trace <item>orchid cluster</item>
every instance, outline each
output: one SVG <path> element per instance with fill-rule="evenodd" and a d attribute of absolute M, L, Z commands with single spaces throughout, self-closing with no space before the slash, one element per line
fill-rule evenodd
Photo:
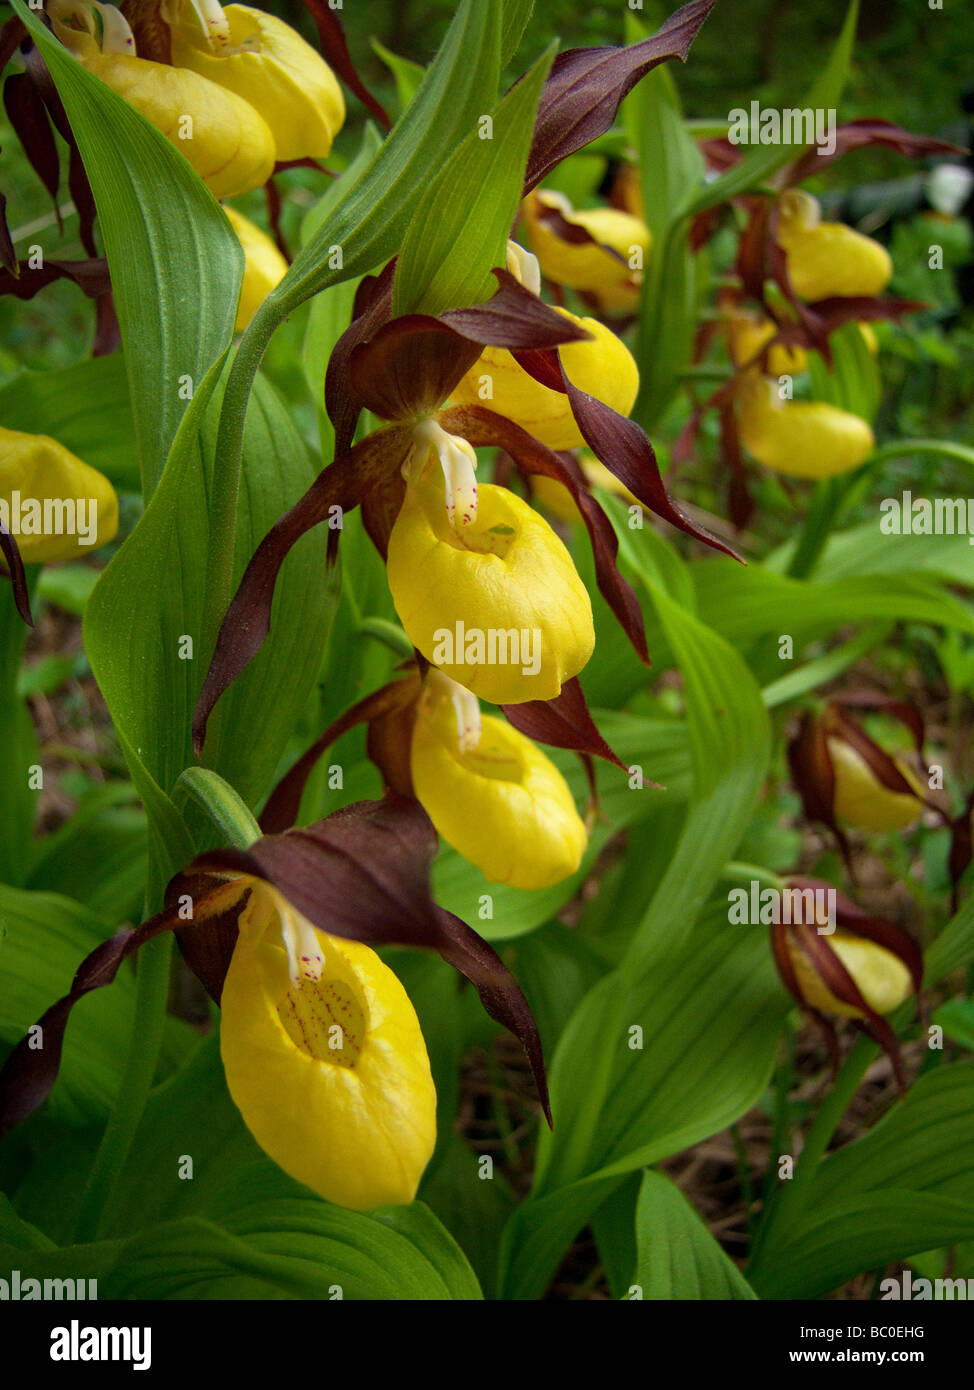
<path fill-rule="evenodd" d="M 462 122 L 439 149 L 466 43 L 494 61 L 492 102 L 523 5 L 462 3 L 446 44 L 424 75 L 398 65 L 403 113 L 394 126 L 357 75 L 334 9 L 306 0 L 322 49 L 264 10 L 212 0 L 48 0 L 42 21 L 17 2 L 0 38 L 8 119 L 57 208 L 64 152 L 84 260 L 19 260 L 0 205 L 0 293 L 28 300 L 62 279 L 94 301 L 94 360 L 125 351 L 129 397 L 140 385 L 132 290 L 118 273 L 127 228 L 106 235 L 106 188 L 83 111 L 113 111 L 171 173 L 173 216 L 223 288 L 222 317 L 182 404 L 138 423 L 145 507 L 130 536 L 114 480 L 47 433 L 0 426 L 0 580 L 9 581 L 18 661 L 43 566 L 118 545 L 90 600 L 93 661 L 149 831 L 149 880 L 142 914 L 96 946 L 0 1067 L 0 1137 L 33 1117 L 54 1090 L 74 1006 L 129 968 L 174 941 L 218 1020 L 221 1081 L 255 1143 L 295 1183 L 352 1213 L 413 1203 L 441 1145 L 434 1014 L 386 948 L 420 951 L 453 967 L 523 1050 L 537 1114 L 554 1126 L 541 1038 L 562 1037 L 551 1097 L 571 1109 L 569 1077 L 588 1066 L 593 1102 L 569 1142 L 544 1136 L 533 1199 L 546 1204 L 562 1184 L 585 1200 L 671 1152 L 612 1130 L 615 1085 L 628 1130 L 685 1102 L 663 1075 L 637 1104 L 625 1090 L 640 1066 L 647 981 L 675 988 L 681 1020 L 710 977 L 684 987 L 713 943 L 676 968 L 677 948 L 706 906 L 773 777 L 770 709 L 798 698 L 801 718 L 778 746 L 806 826 L 823 826 L 857 894 L 855 841 L 924 824 L 950 833 L 947 872 L 955 901 L 973 853 L 972 793 L 960 814 L 931 778 L 925 718 L 911 701 L 855 687 L 814 699 L 844 664 L 770 681 L 747 642 L 776 636 L 752 618 L 773 585 L 804 582 L 805 533 L 790 570 L 739 563 L 752 544 L 751 468 L 835 490 L 876 455 L 875 412 L 829 388 L 837 353 L 872 371 L 883 344 L 872 324 L 906 317 L 923 306 L 888 294 L 894 261 L 879 240 L 828 218 L 805 184 L 846 151 L 877 145 L 916 160 L 956 148 L 875 119 L 840 126 L 830 155 L 795 149 L 765 177 L 730 179 L 743 157 L 727 138 L 696 139 L 657 91 L 702 175 L 661 214 L 650 202 L 646 155 L 619 110 L 646 73 L 687 53 L 717 0 L 691 0 L 654 34 L 617 47 L 548 50 L 483 119 L 522 118 L 492 165 Z M 763 967 L 762 1003 L 727 1051 L 766 1030 L 769 1051 L 750 1067 L 737 1116 L 766 1088 L 784 1016 L 796 1004 L 823 1032 L 835 1075 L 843 1026 L 862 1030 L 885 1051 L 901 1095 L 908 1090 L 899 1023 L 920 1001 L 925 959 L 909 931 L 839 894 L 833 918 L 774 922 L 745 971 L 721 973 L 740 947 L 725 943 L 702 1021 L 727 1018 Z M 498 949 L 435 898 L 432 870 L 443 841 L 490 895 L 604 893 L 597 909 L 611 919 L 617 881 L 640 898 L 623 930 L 610 921 L 592 951 L 566 928 L 566 959 L 581 983 L 571 1006 L 533 987 L 516 950 Z M 329 624 L 303 624 L 326 592 L 355 597 L 350 551 L 370 564 L 384 614 L 370 629 L 396 656 L 328 691 Z M 98 622 L 122 625 L 133 593 L 186 586 L 159 641 L 189 643 L 161 688 L 173 714 L 155 749 L 140 699 L 164 657 L 141 640 L 106 657 Z M 341 322 L 313 322 L 304 345 L 304 375 L 318 384 L 323 458 L 318 460 L 260 368 L 271 335 L 309 302 Z M 639 767 L 582 688 L 606 649 L 622 670 L 616 701 L 671 752 L 677 790 L 649 836 L 647 803 L 664 792 Z M 299 165 L 311 187 L 348 140 L 344 87 L 390 132 L 367 125 L 360 153 L 305 225 L 294 257 L 282 227 L 278 174 Z M 664 312 L 673 246 L 693 257 L 718 240 L 731 261 L 704 311 L 690 293 Z M 324 755 L 355 730 L 369 796 L 324 815 L 319 773 Z M 88 1196 L 86 1240 L 103 1238 L 102 1213 L 142 1113 L 108 1126 Z M 714 411 L 717 485 L 730 495 L 727 520 L 676 499 Z M 652 410 L 654 357 L 671 322 L 684 413 Z M 449 176 L 464 153 L 490 173 L 487 196 L 464 184 L 455 245 L 430 230 L 456 213 Z M 25 497 L 41 516 L 75 498 L 91 519 L 84 534 L 26 522 Z M 604 178 L 584 192 L 560 166 L 605 137 Z M 259 740 L 284 707 L 248 789 L 232 738 Z M 637 684 L 659 642 L 680 675 L 648 692 Z M 605 836 L 609 790 L 619 787 L 639 806 Z M 191 544 L 178 526 L 184 490 L 207 516 Z M 709 612 L 740 603 L 738 651 Z M 230 201 L 264 192 L 269 233 Z M 182 368 L 163 323 L 151 322 L 170 377 Z M 581 1040 L 605 1025 L 606 1063 L 592 1066 Z M 796 870 L 774 881 L 799 894 L 829 886 Z M 688 1117 L 666 1117 L 674 1133 L 715 1133 Z M 149 214 L 145 242 L 180 246 Z M 630 851 L 653 875 L 613 876 Z M 662 469 L 649 433 L 672 436 Z M 649 642 L 639 587 L 655 599 Z M 111 171 L 139 185 L 124 157 Z M 161 567 L 147 578 L 142 545 Z M 839 494 L 815 490 L 813 511 Z"/>

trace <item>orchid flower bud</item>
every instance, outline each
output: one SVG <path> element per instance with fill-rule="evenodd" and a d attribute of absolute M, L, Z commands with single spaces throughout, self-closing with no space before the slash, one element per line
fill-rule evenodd
<path fill-rule="evenodd" d="M 345 118 L 345 105 L 339 83 L 325 61 L 296 31 L 275 16 L 248 6 L 232 4 L 223 8 L 227 34 L 213 36 L 212 28 L 205 30 L 192 10 L 172 27 L 172 61 L 177 67 L 191 71 L 250 103 L 263 117 L 271 131 L 279 161 L 326 157 Z"/>
<path fill-rule="evenodd" d="M 834 781 L 833 810 L 837 817 L 862 830 L 880 832 L 904 828 L 913 823 L 923 810 L 922 786 L 916 774 L 903 757 L 892 758 L 897 770 L 917 794 L 892 790 L 884 786 L 861 754 L 840 736 L 827 736 L 826 741 Z"/>
<path fill-rule="evenodd" d="M 780 473 L 800 478 L 823 479 L 849 472 L 860 466 L 873 452 L 875 440 L 871 426 L 859 416 L 824 402 L 780 401 L 774 382 L 756 372 L 743 373 L 736 395 L 737 422 L 740 439 L 758 461 Z"/>
<path fill-rule="evenodd" d="M 24 564 L 52 562 L 73 559 L 109 542 L 117 534 L 119 502 L 109 480 L 51 437 L 0 428 L 0 519 L 15 539 Z"/>
<path fill-rule="evenodd" d="M 475 520 L 454 527 L 447 512 L 443 481 L 433 457 L 424 471 L 411 478 L 388 544 L 388 581 L 396 610 L 409 639 L 428 660 L 458 682 L 496 704 L 556 698 L 564 682 L 579 673 L 593 652 L 595 641 L 591 602 L 568 552 L 548 523 L 512 491 L 493 485 L 480 485 Z"/>
<path fill-rule="evenodd" d="M 245 253 L 245 265 L 235 325 L 236 332 L 241 332 L 246 328 L 267 296 L 286 274 L 289 265 L 271 238 L 252 222 L 230 206 L 225 204 L 224 210 Z"/>
<path fill-rule="evenodd" d="M 431 670 L 418 706 L 411 744 L 411 772 L 415 794 L 444 839 L 481 870 L 488 879 L 523 889 L 542 889 L 562 881 L 578 869 L 588 836 L 562 774 L 533 742 L 502 719 L 464 712 L 466 696 L 476 710 L 476 699 L 465 691 L 455 700 L 456 684 Z"/>
<path fill-rule="evenodd" d="M 582 290 L 601 291 L 641 284 L 642 267 L 651 245 L 651 231 L 640 218 L 611 207 L 576 211 L 566 197 L 558 192 L 544 191 L 531 194 L 523 203 L 530 245 L 545 275 L 557 283 Z"/>
<path fill-rule="evenodd" d="M 778 331 L 778 325 L 769 317 L 760 313 L 738 310 L 729 314 L 726 324 L 728 345 L 732 361 L 736 367 L 743 368 L 749 365 Z M 767 370 L 771 376 L 794 375 L 807 370 L 807 355 L 804 348 L 775 345 L 769 352 L 767 358 Z"/>
<path fill-rule="evenodd" d="M 918 771 L 921 760 L 917 751 L 915 762 L 903 753 L 891 754 L 872 739 L 849 712 L 849 708 L 838 699 L 829 703 L 820 715 L 807 714 L 789 748 L 789 763 L 809 817 L 835 827 L 837 819 L 862 830 L 875 833 L 904 828 L 914 822 L 924 809 L 924 786 Z M 922 745 L 923 729 L 917 713 L 912 707 L 894 704 L 892 713 L 909 727 L 917 750 Z M 875 708 L 886 708 L 881 702 Z"/>
<path fill-rule="evenodd" d="M 819 201 L 803 191 L 794 189 L 783 193 L 778 202 L 777 242 L 786 251 L 788 275 L 795 293 L 803 299 L 815 301 L 833 296 L 876 296 L 884 290 L 892 275 L 893 265 L 888 252 L 879 242 L 841 223 L 822 222 Z"/>
<path fill-rule="evenodd" d="M 837 929 L 834 933 L 823 939 L 852 979 L 868 1008 L 881 1015 L 889 1013 L 905 1001 L 914 991 L 909 969 L 900 957 L 877 943 L 856 936 L 851 932 Z M 843 1001 L 832 992 L 792 931 L 787 936 L 787 946 L 802 1002 L 824 1014 L 836 1017 L 867 1018 L 866 1010 L 854 1003 Z"/>
<path fill-rule="evenodd" d="M 275 889 L 254 878 L 249 899 L 239 919 L 239 934 L 221 994 L 221 1052 L 230 1094 L 259 1145 L 283 1170 L 330 1202 L 357 1210 L 411 1202 L 435 1144 L 435 1093 L 425 1044 L 412 1004 L 397 977 L 368 946 L 318 930 Z"/>

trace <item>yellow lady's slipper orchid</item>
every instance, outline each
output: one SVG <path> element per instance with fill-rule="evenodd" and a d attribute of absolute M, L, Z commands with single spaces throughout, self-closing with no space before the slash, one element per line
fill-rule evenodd
<path fill-rule="evenodd" d="M 642 276 L 642 266 L 651 246 L 651 233 L 645 222 L 629 213 L 610 207 L 576 211 L 564 196 L 554 191 L 533 192 L 525 201 L 524 210 L 531 247 L 545 275 L 557 283 L 583 290 L 599 291 L 619 288 Z M 594 240 L 574 244 L 562 238 L 544 222 L 545 209 L 554 209 L 569 223 L 588 233 Z"/>
<path fill-rule="evenodd" d="M 190 71 L 125 55 L 101 54 L 82 59 L 86 67 L 139 111 L 183 154 L 217 199 L 237 196 L 264 184 L 274 170 L 275 148 L 271 132 L 261 115 L 245 100 Z"/>
<path fill-rule="evenodd" d="M 580 672 L 595 649 L 591 600 L 563 543 L 540 515 L 515 494 L 502 487 L 483 485 L 478 489 L 476 517 L 470 524 L 454 528 L 448 516 L 441 481 L 422 477 L 410 482 L 388 546 L 388 580 L 395 607 L 409 639 L 426 658 L 455 680 L 494 703 L 513 703 L 557 697 L 564 682 Z"/>
<path fill-rule="evenodd" d="M 526 430 L 538 441 L 557 451 L 581 447 L 585 442 L 570 409 L 567 395 L 542 385 L 526 372 L 506 349 L 487 347 L 474 365 L 453 390 L 451 399 L 460 404 L 484 404 Z M 568 343 L 558 349 L 566 374 L 574 385 L 626 416 L 635 402 L 639 384 L 638 367 L 625 345 L 611 330 L 593 318 L 579 318 L 562 309 L 556 310 L 591 334 L 591 340 Z"/>
<path fill-rule="evenodd" d="M 788 274 L 793 288 L 800 297 L 812 301 L 835 296 L 872 296 L 880 294 L 892 277 L 893 265 L 888 252 L 880 243 L 843 224 L 821 221 L 821 211 L 817 200 L 803 191 L 794 189 L 782 194 L 778 204 L 779 214 L 777 241 L 786 253 Z"/>
<path fill-rule="evenodd" d="M 258 1143 L 281 1168 L 327 1200 L 357 1210 L 412 1201 L 435 1144 L 435 1093 L 427 1053 L 415 1012 L 399 980 L 368 946 L 318 931 L 270 885 L 254 879 L 249 900 L 239 919 L 239 936 L 224 983 L 221 1001 L 221 1053 L 231 1096 Z"/>
<path fill-rule="evenodd" d="M 827 403 L 783 401 L 779 399 L 773 382 L 757 373 L 745 373 L 738 390 L 736 405 L 739 436 L 751 454 L 764 465 L 789 476 L 814 479 L 828 478 L 852 471 L 867 459 L 875 447 L 874 433 L 868 423 L 860 417 Z"/>
<path fill-rule="evenodd" d="M 116 7 L 94 1 L 52 0 L 50 11 L 55 34 L 89 71 L 112 88 L 163 133 L 188 161 L 218 199 L 236 196 L 264 184 L 272 173 L 277 155 L 270 129 L 258 111 L 245 100 L 190 71 L 137 57 L 129 23 Z"/>
<path fill-rule="evenodd" d="M 51 437 L 0 428 L 0 518 L 14 537 L 24 564 L 53 562 L 74 558 L 112 540 L 118 528 L 118 504 L 115 491 L 108 479 Z"/>
<path fill-rule="evenodd" d="M 284 276 L 288 268 L 287 262 L 272 239 L 252 222 L 227 204 L 224 210 L 243 248 L 245 255 L 245 266 L 235 324 L 236 331 L 241 332 L 246 328 L 263 301 Z"/>
<path fill-rule="evenodd" d="M 729 350 L 734 365 L 741 369 L 753 361 L 759 353 L 778 331 L 778 325 L 770 318 L 762 314 L 736 310 L 727 318 L 727 333 Z M 807 354 L 803 348 L 775 345 L 768 354 L 767 369 L 771 376 L 795 375 L 807 370 Z"/>
<path fill-rule="evenodd" d="M 867 1005 L 877 1014 L 887 1014 L 904 1002 L 914 990 L 909 969 L 897 955 L 874 942 L 838 928 L 825 939 L 854 981 Z M 828 988 L 794 937 L 788 936 L 788 950 L 801 995 L 805 1003 L 825 1014 L 840 1017 L 866 1017 L 862 1010 L 837 998 Z"/>
<path fill-rule="evenodd" d="M 865 831 L 880 832 L 904 828 L 916 820 L 923 810 L 921 783 L 913 770 L 903 758 L 894 758 L 897 769 L 908 783 L 916 789 L 917 795 L 892 790 L 881 783 L 862 756 L 844 739 L 828 736 L 827 743 L 834 781 L 833 809 L 836 816 Z"/>
<path fill-rule="evenodd" d="M 172 61 L 177 67 L 188 69 L 246 100 L 260 113 L 272 131 L 278 160 L 287 161 L 328 156 L 334 137 L 345 120 L 345 105 L 339 83 L 322 57 L 294 30 L 277 17 L 248 6 L 232 4 L 222 8 L 227 30 L 211 39 L 192 12 L 172 28 Z"/>
<path fill-rule="evenodd" d="M 539 889 L 561 882 L 578 868 L 587 843 L 587 833 L 562 774 L 531 740 L 499 718 L 479 715 L 475 697 L 432 671 L 420 700 L 411 743 L 411 772 L 415 794 L 443 838 L 480 869 L 489 880 L 525 889 Z"/>

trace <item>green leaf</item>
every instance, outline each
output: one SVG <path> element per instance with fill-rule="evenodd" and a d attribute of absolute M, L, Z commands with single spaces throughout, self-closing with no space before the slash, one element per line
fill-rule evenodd
<path fill-rule="evenodd" d="M 52 436 L 111 481 L 116 488 L 137 491 L 141 488 L 138 454 L 134 442 L 134 427 L 124 355 L 119 352 L 68 367 L 39 372 L 24 370 L 0 390 L 0 416 L 6 428 Z"/>
<path fill-rule="evenodd" d="M 434 314 L 487 299 L 495 285 L 490 268 L 506 265 L 505 248 L 510 228 L 516 217 L 539 97 L 554 56 L 554 44 L 493 110 L 490 138 L 474 127 L 443 167 L 434 183 L 427 189 L 406 230 L 395 272 L 393 314 L 423 313 Z"/>
<path fill-rule="evenodd" d="M 693 216 L 763 184 L 778 170 L 796 158 L 806 146 L 788 143 L 766 146 L 753 146 L 738 164 L 710 182 L 706 188 L 688 199 L 684 209 L 684 216 Z M 825 68 L 801 101 L 794 103 L 799 109 L 830 110 L 837 106 L 848 77 L 858 20 L 859 0 L 851 0 L 842 29 Z"/>
<path fill-rule="evenodd" d="M 97 207 L 123 340 L 145 499 L 149 498 L 158 481 L 186 404 L 179 387 L 187 377 L 196 385 L 231 341 L 244 261 L 243 250 L 214 198 L 175 147 L 122 98 L 84 68 L 54 37 L 23 0 L 10 0 L 43 55 L 62 100 L 83 159 Z"/>
<path fill-rule="evenodd" d="M 395 253 L 416 206 L 458 144 L 475 128 L 479 116 L 493 107 L 498 86 L 501 6 L 474 0 L 462 0 L 447 32 L 413 99 L 362 176 L 302 249 L 287 274 L 264 303 L 263 323 L 253 320 L 254 338 L 320 290 L 370 270 Z M 336 245 L 342 249 L 342 266 L 329 265 L 329 252 Z"/>
<path fill-rule="evenodd" d="M 193 763 L 190 732 L 192 714 L 203 675 L 202 629 L 207 557 L 212 538 L 207 504 L 216 448 L 216 402 L 221 396 L 216 379 L 198 390 L 156 493 L 134 532 L 105 571 L 88 605 L 84 633 L 92 666 L 126 747 L 126 755 L 141 796 L 148 776 L 161 793 L 169 793 L 183 769 Z M 266 792 L 316 676 L 332 603 L 325 568 L 325 535 L 319 531 L 303 538 L 285 562 L 275 596 L 271 634 L 258 658 L 220 704 L 207 745 L 207 760 L 251 807 Z M 271 524 L 311 482 L 316 474 L 300 435 L 273 389 L 259 380 L 246 421 L 243 480 L 237 517 L 234 575 L 238 577 Z"/>
<path fill-rule="evenodd" d="M 627 967 L 609 973 L 590 990 L 570 1020 L 558 1046 L 550 1072 L 554 1133 L 541 1133 L 533 1194 L 514 1215 L 504 1238 L 506 1297 L 538 1298 L 565 1247 L 623 1176 L 683 1149 L 726 1127 L 758 1101 L 772 1073 L 780 1030 L 789 1005 L 773 967 L 764 931 L 727 927 L 727 901 L 723 897 L 682 943 L 671 947 L 660 938 L 637 976 Z"/>
<path fill-rule="evenodd" d="M 974 1236 L 974 1171 L 967 1157 L 974 1146 L 974 1061 L 941 1066 L 919 1077 L 901 1103 L 895 1105 L 868 1133 L 824 1160 L 785 1219 L 777 1221 L 747 1275 L 760 1296 L 788 1299 L 819 1297 L 858 1273 Z"/>
<path fill-rule="evenodd" d="M 394 77 L 399 105 L 401 110 L 406 108 L 414 95 L 422 79 L 425 70 L 421 65 L 393 53 L 374 36 L 370 40 L 372 49 L 390 71 Z"/>
<path fill-rule="evenodd" d="M 643 1301 L 697 1301 L 752 1300 L 757 1296 L 742 1275 L 709 1232 L 684 1196 L 669 1179 L 657 1172 L 647 1171 L 643 1177 L 636 1210 L 637 1263 L 633 1283 L 640 1288 Z"/>

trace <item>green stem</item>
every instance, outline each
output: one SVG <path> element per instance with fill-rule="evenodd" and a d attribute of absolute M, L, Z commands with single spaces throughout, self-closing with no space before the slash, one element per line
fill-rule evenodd
<path fill-rule="evenodd" d="M 878 1046 L 869 1037 L 861 1036 L 848 1055 L 833 1086 L 823 1101 L 807 1134 L 793 1178 L 781 1185 L 759 1229 L 752 1253 L 751 1268 L 757 1267 L 762 1250 L 772 1242 L 775 1231 L 800 1209 L 808 1187 L 815 1175 L 844 1113 L 860 1085 L 864 1073 L 878 1052 Z"/>
<path fill-rule="evenodd" d="M 172 939 L 170 933 L 165 933 L 140 948 L 136 980 L 136 995 L 129 1055 L 115 1105 L 101 1141 L 82 1199 L 75 1230 L 74 1243 L 84 1243 L 96 1240 L 100 1233 L 106 1208 L 127 1159 L 151 1089 L 162 1041 L 168 995 Z"/>
<path fill-rule="evenodd" d="M 807 579 L 813 572 L 830 535 L 840 504 L 841 494 L 834 478 L 818 484 L 814 490 L 811 504 L 800 533 L 798 543 L 787 572 L 790 577 L 798 579 Z"/>
<path fill-rule="evenodd" d="M 231 597 L 238 503 L 246 418 L 249 399 L 264 353 L 282 315 L 277 305 L 265 300 L 242 337 L 228 374 L 221 408 L 209 506 L 210 531 L 204 592 L 204 615 L 203 632 L 205 649 L 212 651 Z"/>

